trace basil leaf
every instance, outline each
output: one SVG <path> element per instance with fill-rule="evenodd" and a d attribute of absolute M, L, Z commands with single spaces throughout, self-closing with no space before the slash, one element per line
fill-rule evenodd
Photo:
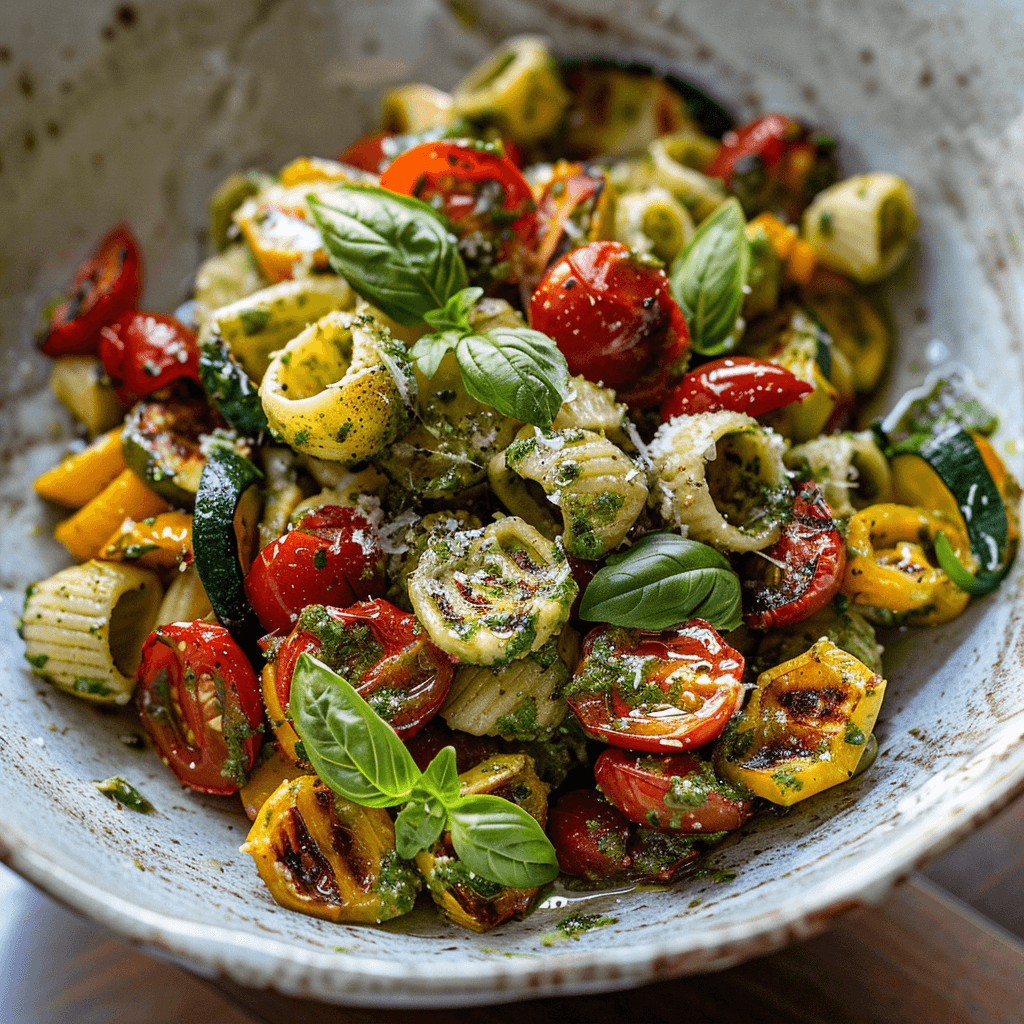
<path fill-rule="evenodd" d="M 442 801 L 445 806 L 452 806 L 460 797 L 460 784 L 456 764 L 456 754 L 454 746 L 446 746 L 434 757 L 425 770 L 417 786 L 426 790 Z"/>
<path fill-rule="evenodd" d="M 450 811 L 451 839 L 455 852 L 468 869 L 483 878 L 501 885 L 517 888 L 529 888 L 547 883 L 557 876 L 559 868 L 554 848 L 535 819 L 520 807 L 502 798 L 490 795 L 474 795 L 463 798 Z"/>
<path fill-rule="evenodd" d="M 418 339 L 409 351 L 410 356 L 416 363 L 418 368 L 428 379 L 432 379 L 445 355 L 450 351 L 455 349 L 464 332 L 453 330 L 447 330 L 440 333 L 427 334 Z"/>
<path fill-rule="evenodd" d="M 409 797 L 421 774 L 405 746 L 390 726 L 376 714 L 348 682 L 309 654 L 301 654 L 292 677 L 290 707 L 294 725 L 317 774 L 333 791 L 366 807 L 389 807 L 400 803 Z"/>
<path fill-rule="evenodd" d="M 467 272 L 454 237 L 432 208 L 419 200 L 372 186 L 341 185 L 327 200 L 310 195 L 307 200 L 328 251 L 332 268 L 346 279 L 358 294 L 403 326 L 422 324 L 426 314 L 441 307 L 468 284 Z"/>
<path fill-rule="evenodd" d="M 484 295 L 484 290 L 478 287 L 464 288 L 448 299 L 443 308 L 430 311 L 425 314 L 424 320 L 439 332 L 450 330 L 466 333 L 472 330 L 469 319 L 469 314 L 477 302 Z"/>
<path fill-rule="evenodd" d="M 550 427 L 568 393 L 568 370 L 565 358 L 552 340 L 540 332 L 525 328 L 495 327 L 482 334 L 469 334 L 460 339 L 455 349 L 466 389 L 473 397 L 507 415 L 546 430 Z"/>
<path fill-rule="evenodd" d="M 396 849 L 400 857 L 409 860 L 421 851 L 430 847 L 438 840 L 446 824 L 448 812 L 444 804 L 437 796 L 417 787 L 410 796 L 409 801 L 396 818 L 395 825 Z"/>
<path fill-rule="evenodd" d="M 940 566 L 954 584 L 960 589 L 971 595 L 980 596 L 990 593 L 997 589 L 1008 574 L 1012 566 L 1011 562 L 997 572 L 983 572 L 976 575 L 971 573 L 957 557 L 945 533 L 940 531 L 935 538 L 935 553 Z"/>
<path fill-rule="evenodd" d="M 671 290 L 687 321 L 690 332 L 692 350 L 703 355 L 713 355 L 732 351 L 738 340 L 737 323 L 741 314 L 750 261 L 750 251 L 745 232 L 745 219 L 739 201 L 733 197 L 707 218 L 672 265 L 670 276 Z"/>
<path fill-rule="evenodd" d="M 583 619 L 631 628 L 660 630 L 692 618 L 703 618 L 723 632 L 736 628 L 742 623 L 740 582 L 725 557 L 708 545 L 673 534 L 646 535 L 624 553 L 611 556 L 589 583 L 581 601 L 580 614 Z"/>

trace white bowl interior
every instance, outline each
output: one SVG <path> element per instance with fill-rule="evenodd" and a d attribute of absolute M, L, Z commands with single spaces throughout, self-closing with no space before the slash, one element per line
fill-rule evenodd
<path fill-rule="evenodd" d="M 785 110 L 836 130 L 844 170 L 889 169 L 908 176 L 920 196 L 921 245 L 889 290 L 900 344 L 887 401 L 947 359 L 969 364 L 1003 421 L 998 443 L 1013 465 L 1024 416 L 1022 339 L 1024 204 L 1024 23 L 1012 0 L 978 0 L 970 5 L 852 0 L 728 0 L 687 4 L 633 0 L 550 3 L 537 0 L 367 0 L 240 0 L 201 4 L 151 0 L 119 6 L 7 0 L 0 38 L 0 335 L 8 371 L 0 385 L 0 655 L 0 855 L 35 883 L 125 934 L 205 970 L 333 1001 L 385 1005 L 439 1005 L 624 986 L 674 974 L 717 968 L 812 932 L 849 905 L 880 898 L 892 883 L 1007 799 L 1024 781 L 1024 687 L 1021 573 L 945 628 L 897 636 L 886 657 L 890 686 L 877 729 L 881 756 L 866 777 L 802 803 L 787 817 L 765 817 L 714 855 L 714 867 L 737 872 L 734 880 L 693 879 L 671 889 L 587 895 L 557 891 L 526 920 L 481 937 L 440 921 L 428 906 L 385 928 L 332 925 L 277 908 L 239 846 L 248 826 L 236 800 L 201 799 L 181 789 L 152 752 L 137 753 L 119 740 L 140 730 L 130 711 L 98 712 L 31 677 L 14 629 L 25 585 L 67 563 L 48 533 L 58 515 L 32 494 L 29 481 L 62 454 L 73 427 L 46 387 L 47 364 L 31 347 L 37 309 L 109 226 L 127 219 L 140 237 L 146 259 L 148 308 L 173 309 L 204 250 L 205 199 L 228 170 L 253 165 L 274 169 L 298 153 L 331 156 L 373 124 L 381 90 L 414 79 L 449 87 L 500 38 L 517 31 L 543 31 L 563 54 L 615 53 L 623 47 L 665 56 L 744 119 L 769 109 Z M 129 777 L 160 811 L 149 818 L 116 808 L 90 785 L 115 773 Z M 574 942 L 545 943 L 567 905 L 618 919 Z"/>

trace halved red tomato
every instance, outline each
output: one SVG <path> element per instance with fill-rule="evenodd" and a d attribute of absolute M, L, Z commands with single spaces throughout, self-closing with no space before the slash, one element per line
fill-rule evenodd
<path fill-rule="evenodd" d="M 584 641 L 581 660 L 565 691 L 568 704 L 588 732 L 613 745 L 634 750 L 666 752 L 694 749 L 717 738 L 742 701 L 744 659 L 705 620 L 695 619 L 657 633 L 606 625 L 592 630 Z"/>
<path fill-rule="evenodd" d="M 530 326 L 552 338 L 565 356 L 571 372 L 616 389 L 617 397 L 631 406 L 645 408 L 661 403 L 684 372 L 689 346 L 689 334 L 685 318 L 671 294 L 668 278 L 656 263 L 632 253 L 622 242 L 595 241 L 579 247 L 552 265 L 533 294 L 530 304 Z"/>
<path fill-rule="evenodd" d="M 563 795 L 549 810 L 547 830 L 557 853 L 560 870 L 567 874 L 584 877 L 593 881 L 621 877 L 628 869 L 632 860 L 626 853 L 630 835 L 629 823 L 619 811 L 593 790 L 576 790 Z"/>
<path fill-rule="evenodd" d="M 137 705 L 143 725 L 164 762 L 186 786 L 203 793 L 232 794 L 246 782 L 261 742 L 262 716 L 259 681 L 248 660 L 224 626 L 200 621 L 171 623 L 154 629 L 144 644 L 138 675 Z"/>
<path fill-rule="evenodd" d="M 391 143 L 394 138 L 393 133 L 378 131 L 364 136 L 351 145 L 338 156 L 338 162 L 372 173 L 379 174 L 394 156 Z"/>
<path fill-rule="evenodd" d="M 494 144 L 462 140 L 428 142 L 415 146 L 396 157 L 381 176 L 380 187 L 423 200 L 447 217 L 459 239 L 459 248 L 473 283 L 486 287 L 490 284 L 520 280 L 532 259 L 531 252 L 536 229 L 536 216 L 532 191 L 516 166 Z"/>
<path fill-rule="evenodd" d="M 730 784 L 720 782 L 716 777 L 711 764 L 689 754 L 654 755 L 629 753 L 610 747 L 598 757 L 594 767 L 595 780 L 602 793 L 629 821 L 671 831 L 697 835 L 738 829 L 754 814 L 753 796 Z"/>
<path fill-rule="evenodd" d="M 292 678 L 299 655 L 308 652 L 348 680 L 361 696 L 393 727 L 401 739 L 410 738 L 434 716 L 447 695 L 455 668 L 447 656 L 432 643 L 414 615 L 407 614 L 386 601 L 379 599 L 357 603 L 346 609 L 312 604 L 303 610 L 292 633 L 276 648 L 276 656 L 263 672 L 263 696 L 280 744 L 286 753 L 295 755 L 296 736 L 287 716 Z"/>
<path fill-rule="evenodd" d="M 748 558 L 745 563 L 744 585 L 748 598 L 747 625 L 754 628 L 773 629 L 799 622 L 821 609 L 835 597 L 842 584 L 846 563 L 846 543 L 838 530 L 831 510 L 816 483 L 808 481 L 798 485 L 792 516 L 783 527 L 778 541 L 763 552 Z"/>
<path fill-rule="evenodd" d="M 263 627 L 269 632 L 291 630 L 306 605 L 332 605 L 344 607 L 357 601 L 382 595 L 385 589 L 384 555 L 379 534 L 371 522 L 354 508 L 328 505 L 314 509 L 302 517 L 295 528 L 262 549 L 255 558 L 245 580 L 246 594 Z"/>
<path fill-rule="evenodd" d="M 48 356 L 81 355 L 95 352 L 99 339 L 99 330 L 136 306 L 142 288 L 142 265 L 138 246 L 128 227 L 122 224 L 104 237 L 94 255 L 80 266 L 65 298 L 50 313 L 45 333 L 40 343 L 40 350 Z"/>

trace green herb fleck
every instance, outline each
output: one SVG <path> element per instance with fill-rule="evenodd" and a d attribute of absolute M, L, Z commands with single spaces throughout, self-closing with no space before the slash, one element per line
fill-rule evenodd
<path fill-rule="evenodd" d="M 145 814 L 153 813 L 155 809 L 151 803 L 142 796 L 136 788 L 121 776 L 114 776 L 104 780 L 94 782 L 95 787 L 103 794 L 116 803 L 134 811 Z"/>

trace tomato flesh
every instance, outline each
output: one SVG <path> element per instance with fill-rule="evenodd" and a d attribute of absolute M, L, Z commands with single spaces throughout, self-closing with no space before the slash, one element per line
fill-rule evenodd
<path fill-rule="evenodd" d="M 707 621 L 696 619 L 657 633 L 605 625 L 592 630 L 584 641 L 581 660 L 565 692 L 569 705 L 589 733 L 613 745 L 640 751 L 675 752 L 697 748 L 717 738 L 742 701 L 744 657 L 728 645 Z"/>
<path fill-rule="evenodd" d="M 199 352 L 196 335 L 173 317 L 148 312 L 128 311 L 100 330 L 98 353 L 121 401 L 127 407 L 180 379 L 200 380 L 198 366 Z"/>
<path fill-rule="evenodd" d="M 392 158 L 394 154 L 389 152 L 394 135 L 387 132 L 379 131 L 367 135 L 358 140 L 338 156 L 339 162 L 372 173 L 379 174 Z"/>
<path fill-rule="evenodd" d="M 110 232 L 100 243 L 94 255 L 80 266 L 65 297 L 51 313 L 40 347 L 42 352 L 50 357 L 91 354 L 96 351 L 100 329 L 136 306 L 142 288 L 142 265 L 138 245 L 128 228 L 122 225 Z"/>
<path fill-rule="evenodd" d="M 137 704 L 143 726 L 165 762 L 185 785 L 201 793 L 230 794 L 240 789 L 256 758 L 262 726 L 262 704 L 258 679 L 247 658 L 223 626 L 202 621 L 171 623 L 154 629 L 144 644 L 138 674 Z"/>
<path fill-rule="evenodd" d="M 245 580 L 246 593 L 263 627 L 269 632 L 290 631 L 306 605 L 330 604 L 344 607 L 357 601 L 382 595 L 385 589 L 384 556 L 379 535 L 373 524 L 354 508 L 339 506 L 321 506 L 304 516 L 295 528 L 262 549 L 255 558 Z"/>
<path fill-rule="evenodd" d="M 661 403 L 683 372 L 689 347 L 689 334 L 685 318 L 671 294 L 666 273 L 635 254 L 620 242 L 598 241 L 580 247 L 551 265 L 529 302 L 531 326 L 552 338 L 565 356 L 571 372 L 616 389 L 617 397 L 632 407 L 645 408 Z"/>
<path fill-rule="evenodd" d="M 593 790 L 576 790 L 565 794 L 551 807 L 548 817 L 547 831 L 557 853 L 560 870 L 565 873 L 595 881 L 620 877 L 628 870 L 632 860 L 626 853 L 630 835 L 629 823 L 621 813 Z"/>
<path fill-rule="evenodd" d="M 797 377 L 789 370 L 778 364 L 748 356 L 730 356 L 706 363 L 687 373 L 661 407 L 661 422 L 666 422 L 676 416 L 728 410 L 756 417 L 781 408 L 813 392 L 813 385 Z"/>
<path fill-rule="evenodd" d="M 754 628 L 773 629 L 799 622 L 825 607 L 838 593 L 844 577 L 846 562 L 846 543 L 837 528 L 832 513 L 817 484 L 808 481 L 798 485 L 792 517 L 783 527 L 778 541 L 758 557 L 748 560 L 745 586 L 748 596 L 747 625 Z"/>
<path fill-rule="evenodd" d="M 609 747 L 598 757 L 594 768 L 595 780 L 607 799 L 630 821 L 676 832 L 696 835 L 736 830 L 750 818 L 754 809 L 753 797 L 739 797 L 716 780 L 710 765 L 689 754 L 638 755 Z"/>
<path fill-rule="evenodd" d="M 291 682 L 298 657 L 303 653 L 311 653 L 348 680 L 363 698 L 391 725 L 402 740 L 412 736 L 435 715 L 447 695 L 455 668 L 450 659 L 432 643 L 414 615 L 405 613 L 382 599 L 360 602 L 346 609 L 313 605 L 304 610 L 291 634 L 277 648 L 274 678 L 277 704 L 286 715 L 289 703 Z"/>

